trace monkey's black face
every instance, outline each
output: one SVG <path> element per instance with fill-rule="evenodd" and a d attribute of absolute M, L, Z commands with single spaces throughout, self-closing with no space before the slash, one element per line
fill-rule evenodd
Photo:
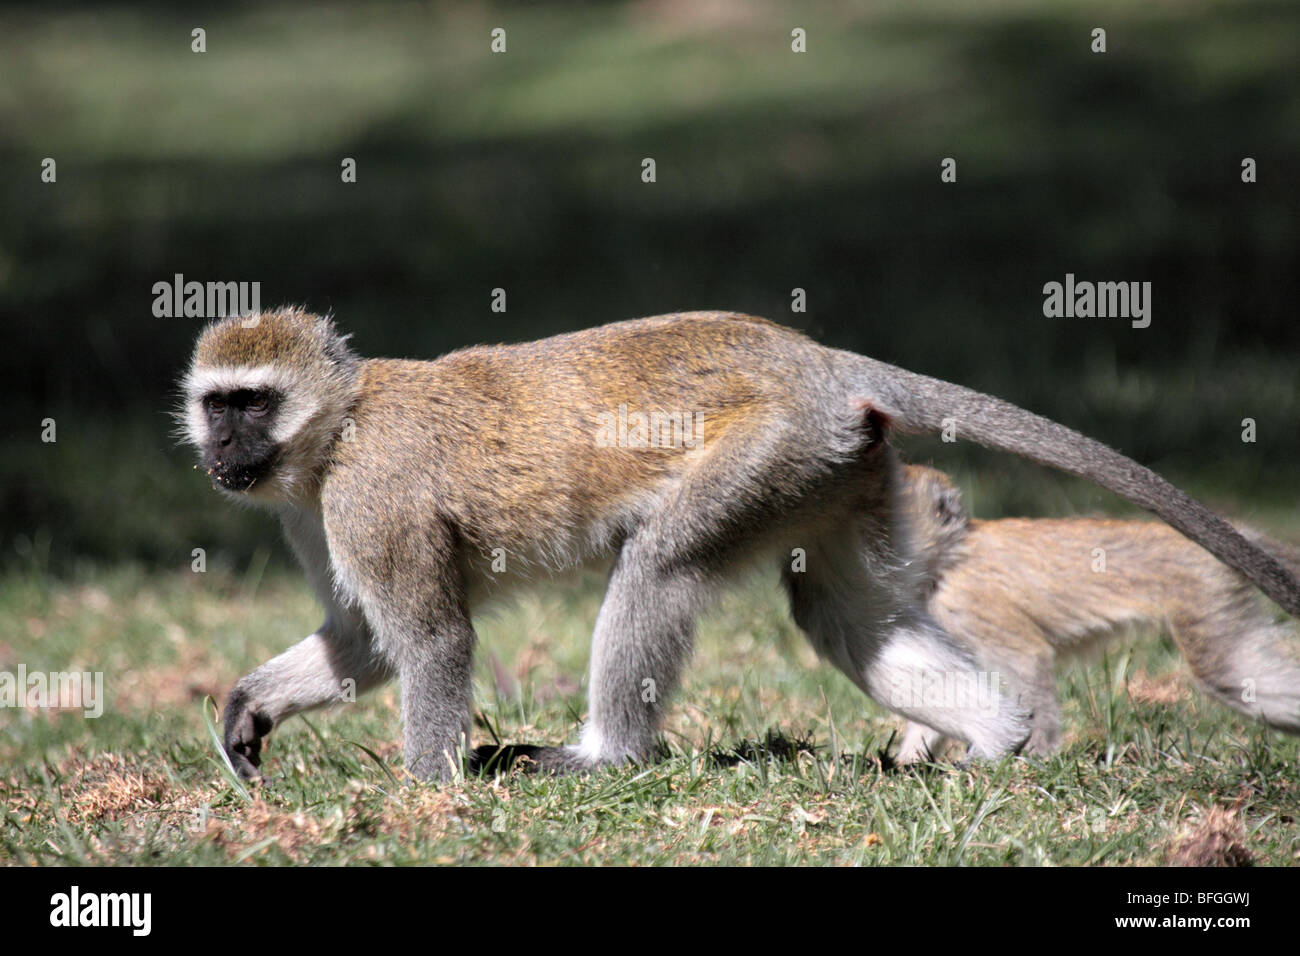
<path fill-rule="evenodd" d="M 216 487 L 236 492 L 246 492 L 269 474 L 279 453 L 279 446 L 270 435 L 280 403 L 280 396 L 273 391 L 241 389 L 229 392 L 216 392 L 206 395 L 202 401 L 208 429 L 202 452 L 203 466 Z"/>

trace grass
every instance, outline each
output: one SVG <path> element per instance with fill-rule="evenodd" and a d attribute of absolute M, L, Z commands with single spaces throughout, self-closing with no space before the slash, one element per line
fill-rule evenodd
<path fill-rule="evenodd" d="M 103 716 L 11 710 L 0 713 L 1 862 L 13 864 L 348 864 L 353 863 L 1118 865 L 1235 860 L 1280 865 L 1300 859 L 1298 742 L 1250 724 L 1197 696 L 1165 641 L 1154 635 L 1060 677 L 1069 732 L 1063 752 L 1051 759 L 897 770 L 877 759 L 898 724 L 815 658 L 794 631 L 770 581 L 745 584 L 703 623 L 692 676 L 670 712 L 663 762 L 576 779 L 515 776 L 435 787 L 409 783 L 401 766 L 397 689 L 390 687 L 330 713 L 291 720 L 272 735 L 266 756 L 267 786 L 247 791 L 229 778 L 207 722 L 234 679 L 314 627 L 318 615 L 297 576 L 275 572 L 156 573 L 119 565 L 60 581 L 15 567 L 0 582 L 0 615 L 13 622 L 28 670 L 103 670 L 108 703 Z M 480 622 L 476 741 L 554 742 L 574 739 L 585 704 L 579 683 L 599 589 L 592 582 L 531 593 Z M 0 660 L 12 670 L 18 655 L 6 642 Z"/>

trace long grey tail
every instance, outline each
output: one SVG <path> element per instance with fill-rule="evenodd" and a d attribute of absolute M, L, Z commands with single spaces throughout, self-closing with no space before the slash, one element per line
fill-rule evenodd
<path fill-rule="evenodd" d="M 1252 528 L 1237 526 L 1242 535 L 1253 545 L 1259 548 L 1274 558 L 1293 576 L 1300 580 L 1300 548 L 1293 544 L 1280 541 Z"/>
<path fill-rule="evenodd" d="M 1152 471 L 1103 444 L 1069 428 L 986 394 L 856 355 L 853 388 L 862 390 L 862 398 L 877 404 L 901 431 L 939 432 L 950 419 L 959 439 L 967 438 L 1088 479 L 1150 511 L 1246 577 L 1293 616 L 1300 616 L 1300 582 L 1275 558 L 1253 544 L 1217 515 Z"/>

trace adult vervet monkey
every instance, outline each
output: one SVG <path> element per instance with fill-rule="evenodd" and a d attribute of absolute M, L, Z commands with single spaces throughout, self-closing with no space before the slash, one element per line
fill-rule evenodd
<path fill-rule="evenodd" d="M 998 674 L 1003 690 L 1032 713 L 1027 752 L 1053 753 L 1061 743 L 1060 708 L 1055 686 L 1055 666 L 1059 658 L 1098 647 L 1136 626 L 1167 629 L 1201 687 L 1215 700 L 1287 733 L 1300 734 L 1300 630 L 1278 622 L 1247 580 L 1168 526 L 1150 521 L 1085 518 L 970 520 L 958 490 L 944 473 L 928 468 L 909 465 L 905 470 L 905 500 L 912 522 L 916 554 L 925 572 L 928 607 L 937 622 L 973 656 L 981 670 Z M 896 758 L 905 763 L 939 755 L 945 735 L 912 721 L 906 729 Z M 1247 530 L 1247 537 L 1300 572 L 1300 550 Z"/>
<path fill-rule="evenodd" d="M 256 776 L 262 740 L 284 717 L 337 699 L 345 679 L 361 691 L 395 674 L 401 679 L 407 768 L 421 779 L 446 779 L 470 730 L 473 611 L 489 591 L 527 575 L 611 555 L 614 563 L 592 641 L 588 720 L 577 746 L 534 748 L 530 754 L 544 770 L 581 770 L 648 757 L 664 706 L 691 650 L 694 616 L 741 566 L 779 560 L 795 619 L 821 653 L 885 706 L 969 744 L 973 755 L 991 757 L 1015 751 L 1029 737 L 1029 716 L 1009 700 L 953 708 L 909 696 L 924 672 L 973 674 L 975 663 L 927 615 L 909 553 L 907 519 L 897 503 L 897 465 L 884 436 L 887 426 L 935 431 L 950 417 L 965 437 L 1085 476 L 1157 513 L 1246 574 L 1292 611 L 1300 608 L 1300 586 L 1284 569 L 1218 518 L 1147 469 L 1074 431 L 982 394 L 819 344 L 767 320 L 727 313 L 684 313 L 618 323 L 521 345 L 469 348 L 430 362 L 359 358 L 329 320 L 288 308 L 248 320 L 232 316 L 204 330 L 184 381 L 186 429 L 217 489 L 273 507 L 327 610 L 320 630 L 239 681 L 226 704 L 224 745 L 241 774 Z M 645 435 L 644 420 L 680 420 L 692 415 L 692 441 Z M 802 547 L 807 570 L 793 571 L 790 555 Z M 493 554 L 508 556 L 506 573 L 493 572 Z"/>

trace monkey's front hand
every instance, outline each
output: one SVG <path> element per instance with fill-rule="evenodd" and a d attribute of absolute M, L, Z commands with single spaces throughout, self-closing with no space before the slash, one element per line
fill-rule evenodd
<path fill-rule="evenodd" d="M 234 768 L 241 778 L 248 781 L 260 780 L 260 754 L 263 738 L 269 734 L 273 726 L 272 719 L 259 711 L 244 689 L 237 685 L 231 693 L 226 706 L 224 724 L 224 748 Z"/>

